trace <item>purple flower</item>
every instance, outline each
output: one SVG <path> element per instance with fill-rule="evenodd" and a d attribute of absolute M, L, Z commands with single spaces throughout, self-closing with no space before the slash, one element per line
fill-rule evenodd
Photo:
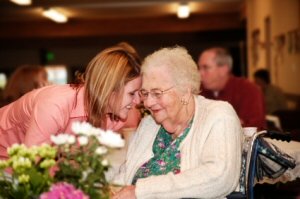
<path fill-rule="evenodd" d="M 49 192 L 46 192 L 41 195 L 40 199 L 89 199 L 89 197 L 84 194 L 81 190 L 75 189 L 76 188 L 72 185 L 67 183 L 62 182 L 60 183 L 59 183 L 52 185 Z"/>
<path fill-rule="evenodd" d="M 165 148 L 165 147 L 164 143 L 161 142 L 157 145 L 161 148 Z"/>

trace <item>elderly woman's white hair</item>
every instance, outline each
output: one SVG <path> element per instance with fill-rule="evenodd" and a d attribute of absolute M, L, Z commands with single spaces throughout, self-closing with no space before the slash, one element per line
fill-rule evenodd
<path fill-rule="evenodd" d="M 141 68 L 142 74 L 147 73 L 148 69 L 155 67 L 160 67 L 165 66 L 172 77 L 176 85 L 182 87 L 180 88 L 187 87 L 191 87 L 192 94 L 198 94 L 200 86 L 200 77 L 199 73 L 197 69 L 197 65 L 191 56 L 185 48 L 180 46 L 171 47 L 163 48 L 153 53 L 146 57 L 143 63 Z"/>

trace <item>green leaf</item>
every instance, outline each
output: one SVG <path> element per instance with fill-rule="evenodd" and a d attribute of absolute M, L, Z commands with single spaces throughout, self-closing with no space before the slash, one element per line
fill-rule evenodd
<path fill-rule="evenodd" d="M 36 170 L 35 169 L 31 169 L 28 173 L 28 174 L 30 177 L 30 181 L 31 189 L 34 194 L 39 194 L 43 193 L 43 192 L 48 190 L 50 185 L 51 180 L 49 175 L 44 175 L 40 173 Z"/>
<path fill-rule="evenodd" d="M 9 198 L 17 199 L 21 198 L 25 199 L 29 198 L 30 194 L 29 195 L 30 190 L 28 186 L 24 186 L 21 185 L 17 186 L 17 189 L 12 189 Z"/>

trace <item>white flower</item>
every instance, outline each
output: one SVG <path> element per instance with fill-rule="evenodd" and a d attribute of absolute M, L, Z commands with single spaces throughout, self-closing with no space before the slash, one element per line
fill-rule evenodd
<path fill-rule="evenodd" d="M 89 133 L 90 136 L 98 136 L 103 132 L 104 132 L 102 129 L 98 128 L 94 128 L 96 127 L 92 128 L 90 132 Z"/>
<path fill-rule="evenodd" d="M 68 135 L 67 138 L 67 143 L 70 144 L 74 144 L 75 142 L 75 136 L 71 135 Z"/>
<path fill-rule="evenodd" d="M 101 147 L 97 147 L 96 151 L 94 152 L 99 155 L 103 155 L 107 153 L 108 149 L 104 146 L 99 146 Z"/>
<path fill-rule="evenodd" d="M 73 122 L 72 127 L 71 127 L 73 132 L 76 134 L 81 135 L 90 136 L 94 136 L 92 135 L 96 136 L 100 135 L 103 131 L 102 129 L 93 127 L 90 123 L 84 122 Z"/>
<path fill-rule="evenodd" d="M 65 143 L 65 139 L 63 138 L 65 138 L 64 134 L 60 134 L 56 136 L 55 135 L 51 135 L 51 137 L 50 138 L 53 143 L 57 145 L 61 145 Z"/>
<path fill-rule="evenodd" d="M 113 148 L 117 148 L 124 147 L 125 143 L 125 142 L 121 137 L 121 135 L 114 132 L 110 130 L 106 131 L 107 132 L 102 131 L 101 133 L 97 138 L 100 143 L 106 146 Z"/>
<path fill-rule="evenodd" d="M 101 161 L 101 164 L 104 166 L 108 166 L 109 163 L 107 159 L 105 159 Z"/>
<path fill-rule="evenodd" d="M 52 135 L 51 136 L 51 140 L 54 144 L 59 145 L 67 144 L 71 144 L 75 143 L 75 137 L 73 135 L 65 134 L 60 134 L 56 136 Z"/>
<path fill-rule="evenodd" d="M 86 122 L 73 122 L 72 125 L 71 130 L 72 128 L 72 131 L 76 134 L 87 135 L 88 137 L 90 133 L 92 128 L 93 128 L 92 125 Z"/>
<path fill-rule="evenodd" d="M 80 145 L 80 146 L 84 146 L 88 144 L 88 140 L 89 141 L 87 136 L 80 136 L 79 138 L 78 136 L 78 141 Z"/>
<path fill-rule="evenodd" d="M 88 168 L 88 169 L 82 172 L 82 180 L 85 181 L 90 173 L 91 173 L 94 171 L 90 168 Z"/>

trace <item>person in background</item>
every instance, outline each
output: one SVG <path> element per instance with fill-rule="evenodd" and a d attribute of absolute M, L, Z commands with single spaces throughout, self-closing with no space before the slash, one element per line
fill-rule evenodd
<path fill-rule="evenodd" d="M 210 100 L 198 95 L 199 91 L 200 77 L 197 72 L 197 65 L 184 47 L 175 47 L 173 48 L 164 48 L 155 52 L 147 57 L 142 65 L 142 87 L 140 91 L 140 95 L 144 105 L 151 113 L 142 120 L 129 145 L 126 160 L 121 168 L 119 173 L 114 179 L 114 183 L 126 185 L 123 189 L 114 195 L 112 199 L 155 198 L 222 198 L 236 189 L 238 185 L 241 161 L 241 127 L 239 119 L 231 105 L 226 102 Z"/>
<path fill-rule="evenodd" d="M 198 63 L 198 67 L 201 78 L 202 84 L 201 91 L 201 95 L 202 95 L 210 99 L 221 100 L 229 102 L 233 107 L 237 113 L 240 119 L 240 121 L 243 127 L 258 127 L 258 129 L 263 129 L 266 127 L 264 102 L 263 95 L 259 87 L 253 83 L 244 78 L 234 76 L 231 72 L 233 65 L 233 60 L 231 56 L 228 51 L 223 48 L 216 47 L 205 50 L 199 57 Z"/>
<path fill-rule="evenodd" d="M 22 65 L 16 69 L 10 77 L 5 88 L 3 92 L 3 102 L 2 106 L 3 106 L 12 102 L 18 99 L 26 93 L 34 89 L 40 88 L 49 84 L 48 79 L 47 72 L 45 68 L 41 66 L 35 65 Z"/>
<path fill-rule="evenodd" d="M 255 82 L 261 89 L 263 91 L 265 104 L 267 114 L 271 114 L 279 110 L 286 110 L 287 108 L 287 104 L 286 99 L 282 91 L 279 87 L 276 86 L 271 84 L 270 76 L 268 70 L 264 69 L 258 69 L 254 74 L 254 78 Z"/>
<path fill-rule="evenodd" d="M 56 85 L 48 86 L 38 89 L 26 94 L 16 101 L 0 109 L 0 159 L 7 158 L 6 149 L 15 143 L 23 143 L 28 146 L 37 145 L 44 143 L 50 143 L 50 136 L 61 132 L 72 133 L 71 126 L 73 121 L 86 121 L 97 127 L 118 131 L 124 124 L 127 118 L 129 110 L 141 101 L 137 91 L 139 90 L 141 85 L 140 68 L 140 60 L 136 52 L 133 47 L 126 43 L 122 43 L 105 49 L 98 54 L 90 61 L 84 74 L 81 83 L 70 85 Z"/>

